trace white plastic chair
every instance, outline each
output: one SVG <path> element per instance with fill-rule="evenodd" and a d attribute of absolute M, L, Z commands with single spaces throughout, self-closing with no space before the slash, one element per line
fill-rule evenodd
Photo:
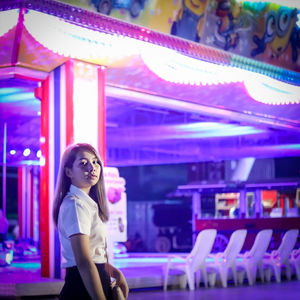
<path fill-rule="evenodd" d="M 237 257 L 236 264 L 238 274 L 239 284 L 243 283 L 245 271 L 248 281 L 248 285 L 253 285 L 256 280 L 257 269 L 259 269 L 260 277 L 262 281 L 264 281 L 264 277 L 262 265 L 262 260 L 265 253 L 269 245 L 272 235 L 273 230 L 269 229 L 265 229 L 258 232 L 256 236 L 255 240 L 251 249 L 243 254 L 239 254 Z"/>
<path fill-rule="evenodd" d="M 186 284 L 186 278 L 190 290 L 195 290 L 195 273 L 200 270 L 203 276 L 205 286 L 207 286 L 207 276 L 205 268 L 205 260 L 212 248 L 215 239 L 216 233 L 216 229 L 205 229 L 200 232 L 197 237 L 196 241 L 192 250 L 189 255 L 185 258 L 181 256 L 177 255 L 173 255 L 168 258 L 168 261 L 164 269 L 164 290 L 167 290 L 169 272 L 171 269 L 180 270 L 185 272 L 185 280 L 184 287 Z M 181 263 L 177 261 L 180 260 L 182 261 Z M 175 262 L 174 259 L 178 259 Z"/>
<path fill-rule="evenodd" d="M 246 237 L 247 231 L 246 229 L 240 229 L 233 232 L 231 236 L 228 244 L 226 248 L 223 253 L 212 254 L 208 257 L 213 261 L 207 261 L 206 265 L 207 267 L 208 279 L 210 286 L 215 286 L 216 280 L 216 276 L 219 275 L 221 280 L 222 286 L 227 288 L 228 273 L 230 268 L 232 271 L 235 285 L 237 285 L 237 280 L 236 263 L 235 261 L 237 256 L 241 250 L 243 246 Z"/>
<path fill-rule="evenodd" d="M 278 250 L 274 250 L 270 253 L 266 253 L 263 259 L 263 265 L 265 269 L 266 280 L 270 283 L 272 272 L 273 272 L 275 276 L 276 282 L 281 282 L 281 270 L 282 266 L 286 266 L 286 275 L 287 279 L 291 280 L 291 269 L 289 263 L 289 257 L 295 245 L 298 236 L 299 230 L 297 229 L 292 229 L 287 231 L 283 237 L 280 245 Z"/>
<path fill-rule="evenodd" d="M 300 248 L 298 249 L 296 249 L 292 250 L 290 257 L 290 263 L 292 267 L 294 267 L 297 279 L 300 281 Z"/>

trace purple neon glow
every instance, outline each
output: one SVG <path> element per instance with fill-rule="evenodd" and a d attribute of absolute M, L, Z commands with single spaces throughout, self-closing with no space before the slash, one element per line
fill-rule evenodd
<path fill-rule="evenodd" d="M 67 22 L 50 15 L 44 14 L 34 11 L 29 11 L 25 16 L 24 23 L 26 28 L 35 39 L 49 49 L 63 56 L 81 59 L 92 59 L 104 62 L 113 61 L 133 55 L 140 55 L 145 63 L 151 71 L 164 80 L 178 84 L 189 85 L 211 85 L 235 82 L 244 82 L 250 96 L 257 101 L 267 104 L 287 104 L 300 103 L 300 87 L 294 86 L 268 77 L 264 75 L 234 67 L 216 64 L 192 58 L 184 55 L 174 50 L 136 39 L 131 38 L 124 36 L 107 34 L 78 26 Z M 38 24 L 48 24 L 41 28 Z"/>
<path fill-rule="evenodd" d="M 268 183 L 259 183 L 249 184 L 245 184 L 245 187 L 267 187 L 265 186 L 274 187 L 280 187 L 289 186 L 293 186 L 297 187 L 299 183 L 297 182 L 273 182 Z"/>
<path fill-rule="evenodd" d="M 198 123 L 185 124 L 175 125 L 166 125 L 162 127 L 157 126 L 152 127 L 146 126 L 140 126 L 133 131 L 127 130 L 128 136 L 127 141 L 131 140 L 133 141 L 138 138 L 139 141 L 150 141 L 158 140 L 156 141 L 167 140 L 174 140 L 178 139 L 185 140 L 209 138 L 238 136 L 263 133 L 265 132 L 265 130 L 257 128 L 250 126 L 241 126 L 234 124 L 225 124 L 210 122 L 200 122 Z"/>

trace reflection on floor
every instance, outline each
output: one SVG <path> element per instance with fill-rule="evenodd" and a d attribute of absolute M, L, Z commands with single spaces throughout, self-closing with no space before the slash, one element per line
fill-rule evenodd
<path fill-rule="evenodd" d="M 175 273 L 171 278 L 170 282 L 173 287 L 166 292 L 162 291 L 163 280 L 162 273 L 162 267 L 167 261 L 168 255 L 159 253 L 132 253 L 128 254 L 118 255 L 114 260 L 114 264 L 122 270 L 126 277 L 131 291 L 129 299 L 135 300 L 139 299 L 146 300 L 155 299 L 170 300 L 176 299 L 180 300 L 207 299 L 211 300 L 216 299 L 235 300 L 266 299 L 275 300 L 279 299 L 290 300 L 300 299 L 300 280 L 284 281 L 279 284 L 274 282 L 268 283 L 258 283 L 251 287 L 246 284 L 236 287 L 230 283 L 228 288 L 223 288 L 219 286 L 212 288 L 205 288 L 202 286 L 194 291 L 182 290 L 178 289 L 179 277 L 182 274 Z M 44 278 L 40 277 L 40 263 L 38 258 L 33 259 L 21 260 L 15 260 L 10 266 L 4 267 L 0 267 L 0 299 L 14 299 L 18 297 L 22 299 L 48 299 L 56 300 L 63 283 L 63 281 Z"/>

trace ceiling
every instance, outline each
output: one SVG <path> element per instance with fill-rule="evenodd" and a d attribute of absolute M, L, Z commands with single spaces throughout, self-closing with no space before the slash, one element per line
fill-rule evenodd
<path fill-rule="evenodd" d="M 251 97 L 243 82 L 203 85 L 177 84 L 164 80 L 151 70 L 141 55 L 131 55 L 114 60 L 100 59 L 99 64 L 106 64 L 106 129 L 107 165 L 114 166 L 191 162 L 210 160 L 237 159 L 250 156 L 259 157 L 300 156 L 300 104 L 271 105 L 258 102 Z M 68 57 L 55 53 L 37 42 L 26 28 L 23 30 L 18 57 L 15 64 L 11 63 L 14 57 L 13 46 L 17 30 L 14 26 L 8 33 L 0 37 L 0 153 L 2 162 L 4 144 L 6 145 L 7 165 L 16 165 L 39 162 L 36 154 L 40 147 L 40 101 L 34 95 L 35 89 L 51 70 L 66 61 Z M 31 148 L 31 154 L 24 158 L 23 151 L 27 148 Z M 4 143 L 4 123 L 7 129 L 7 143 Z M 9 152 L 16 149 L 15 155 Z"/>

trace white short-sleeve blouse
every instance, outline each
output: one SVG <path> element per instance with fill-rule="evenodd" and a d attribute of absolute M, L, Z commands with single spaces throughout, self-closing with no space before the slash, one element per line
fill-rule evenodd
<path fill-rule="evenodd" d="M 80 233 L 85 234 L 89 236 L 92 259 L 96 263 L 103 263 L 107 262 L 106 253 L 106 247 L 107 231 L 106 226 L 99 217 L 97 203 L 80 189 L 73 185 L 71 185 L 68 193 L 63 200 L 59 211 L 58 222 L 58 229 L 61 246 L 62 262 L 61 264 L 63 268 L 75 266 L 76 264 L 71 245 L 70 236 Z"/>

